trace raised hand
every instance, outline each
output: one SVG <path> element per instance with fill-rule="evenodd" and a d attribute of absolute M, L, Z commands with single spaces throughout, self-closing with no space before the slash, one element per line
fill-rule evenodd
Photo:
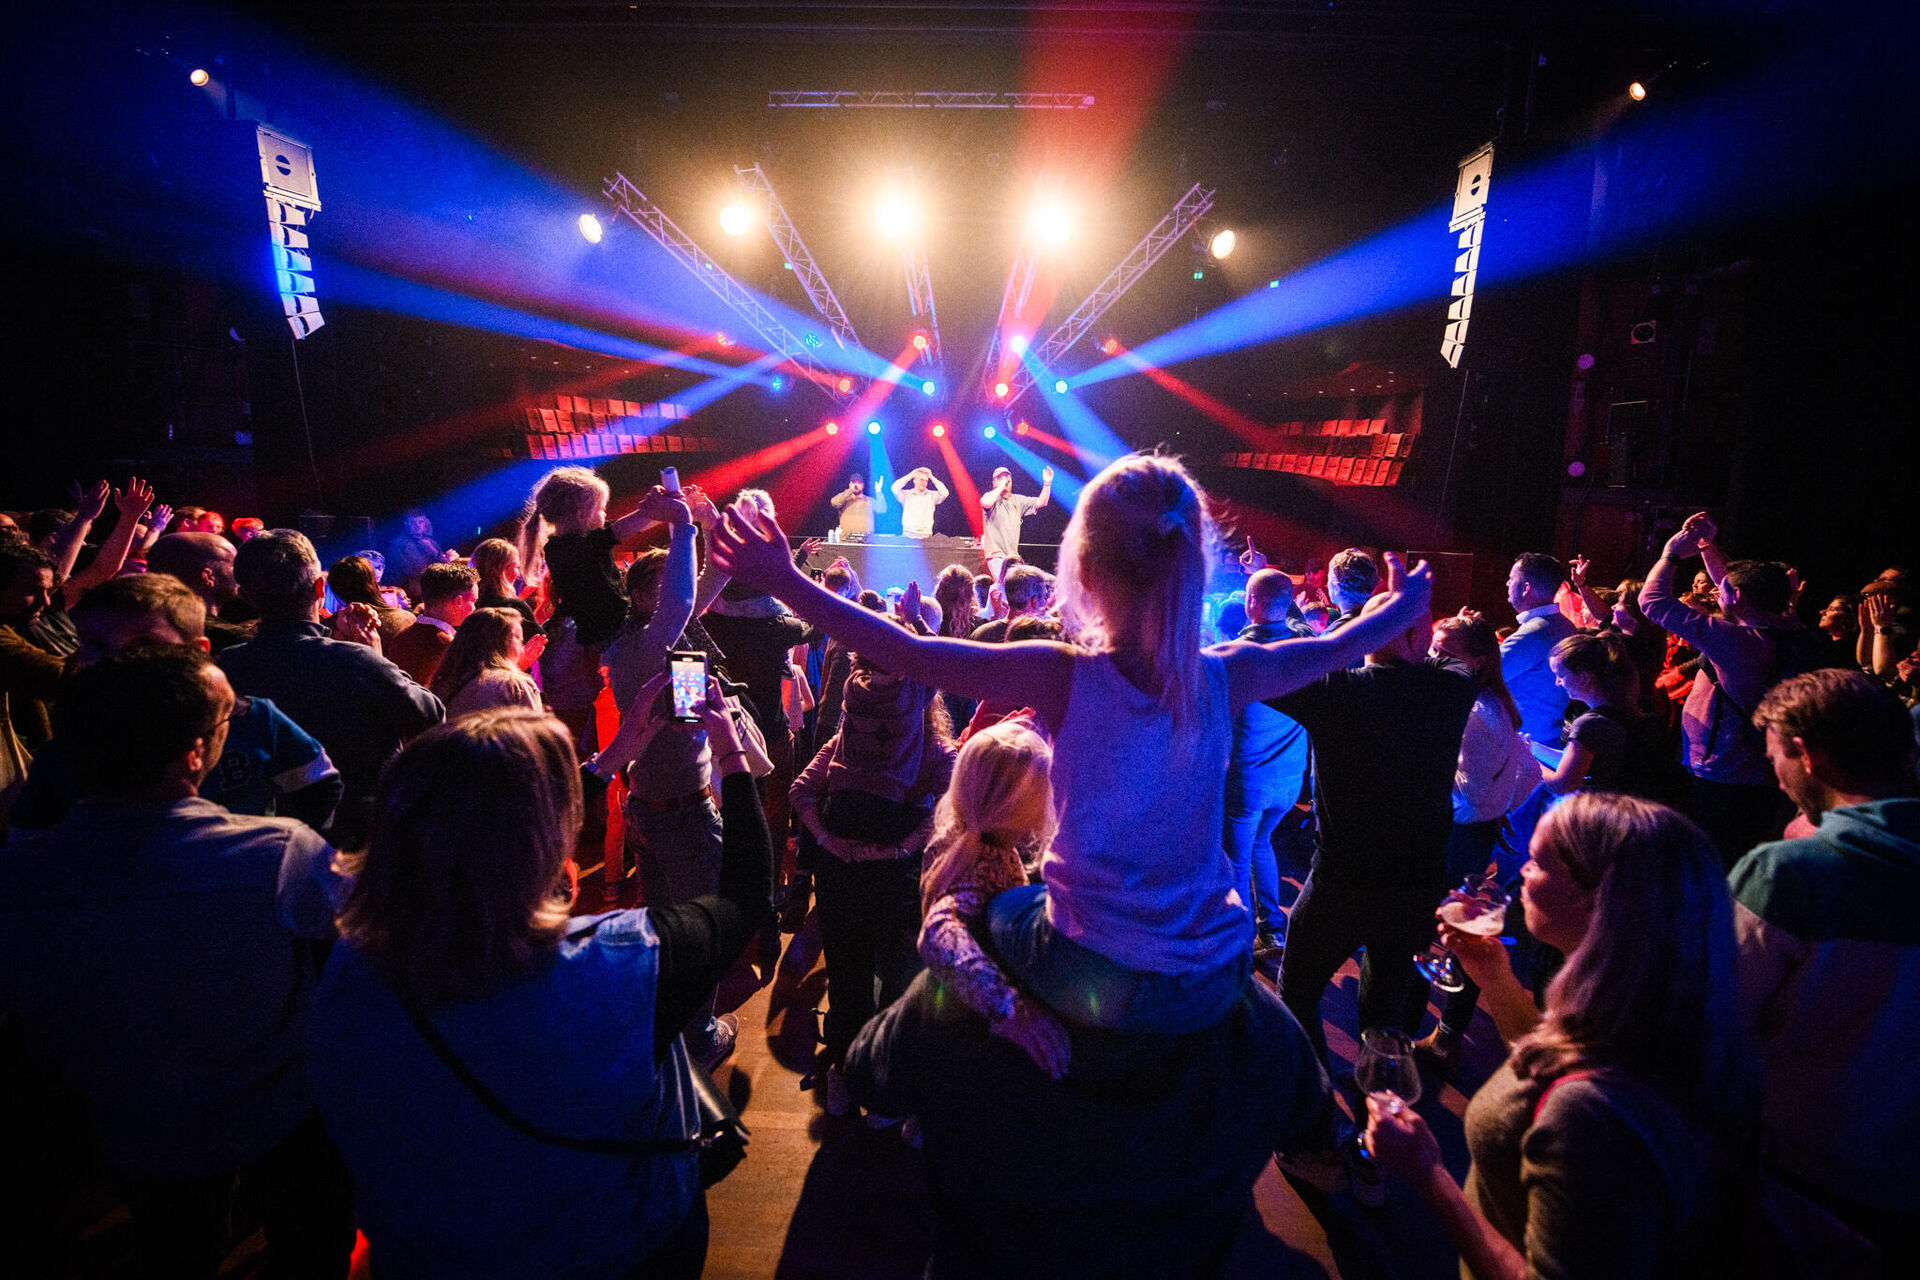
<path fill-rule="evenodd" d="M 1403 596 L 1418 612 L 1423 613 L 1431 608 L 1432 572 L 1426 561 L 1419 561 L 1409 571 L 1400 556 L 1388 551 L 1384 556 L 1388 569 L 1387 591 Z"/>
<path fill-rule="evenodd" d="M 774 518 L 763 514 L 744 501 L 737 500 L 726 511 L 713 536 L 712 563 L 732 577 L 776 594 L 774 589 L 799 572 L 790 558 L 787 539 Z"/>
<path fill-rule="evenodd" d="M 370 605 L 355 602 L 344 605 L 332 618 L 332 638 L 335 640 L 362 644 L 379 651 L 379 617 Z"/>
<path fill-rule="evenodd" d="M 1239 562 L 1249 575 L 1266 568 L 1269 562 L 1266 556 L 1258 552 L 1252 539 L 1249 536 L 1246 550 L 1238 557 Z"/>
<path fill-rule="evenodd" d="M 98 519 L 104 512 L 114 492 L 109 482 L 103 479 L 96 484 L 92 489 L 82 493 L 75 487 L 76 512 L 79 519 L 88 523 Z"/>
<path fill-rule="evenodd" d="M 898 617 L 910 627 L 922 620 L 922 594 L 917 580 L 911 580 L 903 593 L 898 606 Z"/>
<path fill-rule="evenodd" d="M 681 489 L 682 497 L 689 509 L 695 523 L 703 529 L 710 529 L 720 518 L 719 510 L 713 501 L 699 485 L 687 484 Z"/>
<path fill-rule="evenodd" d="M 1862 602 L 1863 622 L 1863 629 L 1877 629 L 1891 625 L 1894 619 L 1896 606 L 1891 593 L 1878 593 L 1866 597 Z"/>
<path fill-rule="evenodd" d="M 803 540 L 798 550 L 800 560 L 809 560 L 823 545 L 822 539 L 818 537 L 810 537 Z"/>
<path fill-rule="evenodd" d="M 1051 1012 L 1023 996 L 1016 995 L 1013 1014 L 1003 1021 L 991 1026 L 992 1032 L 1018 1046 L 1052 1079 L 1061 1079 L 1068 1070 L 1071 1053 L 1071 1040 L 1065 1028 Z"/>
<path fill-rule="evenodd" d="M 547 644 L 547 636 L 543 633 L 537 633 L 524 642 L 518 665 L 524 671 L 531 671 Z"/>
<path fill-rule="evenodd" d="M 1584 589 L 1590 566 L 1589 559 L 1581 555 L 1577 555 L 1568 563 L 1569 581 L 1576 591 Z"/>
<path fill-rule="evenodd" d="M 1054 477 L 1054 470 L 1049 466 L 1043 467 L 1042 476 L 1043 484 L 1049 484 Z"/>
<path fill-rule="evenodd" d="M 153 505 L 147 514 L 147 526 L 157 536 L 163 533 L 172 519 L 174 512 L 173 508 L 168 504 L 161 502 Z"/>
<path fill-rule="evenodd" d="M 113 496 L 114 505 L 124 518 L 137 519 L 147 511 L 154 501 L 154 490 L 150 485 L 136 477 L 130 477 L 127 488 L 123 491 L 115 490 Z"/>

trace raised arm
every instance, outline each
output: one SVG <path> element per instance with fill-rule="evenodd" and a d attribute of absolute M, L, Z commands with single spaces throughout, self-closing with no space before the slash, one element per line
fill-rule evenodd
<path fill-rule="evenodd" d="M 1345 668 L 1428 616 L 1432 584 L 1431 571 L 1423 560 L 1408 571 L 1396 554 L 1386 554 L 1389 599 L 1384 606 L 1334 631 L 1311 639 L 1289 639 L 1263 644 L 1247 641 L 1231 641 L 1209 650 L 1226 659 L 1231 705 L 1236 709 L 1293 692 L 1332 671 Z"/>
<path fill-rule="evenodd" d="M 852 501 L 855 495 L 851 485 L 830 498 L 830 504 L 835 510 L 839 510 Z"/>
<path fill-rule="evenodd" d="M 715 537 L 714 559 L 723 569 L 780 599 L 802 618 L 889 672 L 965 697 L 980 699 L 990 697 L 1034 707 L 1051 729 L 1063 722 L 1071 678 L 1073 649 L 1047 641 L 994 646 L 955 639 L 916 636 L 882 616 L 826 591 L 797 570 L 786 556 L 786 538 L 774 521 L 737 503 L 728 510 Z"/>
<path fill-rule="evenodd" d="M 674 522 L 674 510 L 676 506 L 684 509 L 685 503 L 681 498 L 656 485 L 643 494 L 633 511 L 607 524 L 618 540 L 623 542 L 656 523 Z"/>
<path fill-rule="evenodd" d="M 70 607 L 86 591 L 109 580 L 121 571 L 138 530 L 140 519 L 152 504 L 154 496 L 152 487 L 137 478 L 130 478 L 126 490 L 114 490 L 113 501 L 118 513 L 118 520 L 91 565 L 65 579 L 62 589 L 64 602 Z"/>
<path fill-rule="evenodd" d="M 56 579 L 63 582 L 72 574 L 81 549 L 94 521 L 103 513 L 113 493 L 111 485 L 102 479 L 91 491 L 81 494 L 76 484 L 76 515 L 52 534 L 47 549 L 55 563 Z"/>
<path fill-rule="evenodd" d="M 949 489 L 936 477 L 929 472 L 928 475 L 930 487 L 935 496 L 935 505 L 945 501 L 950 493 Z"/>
<path fill-rule="evenodd" d="M 910 490 L 910 481 L 914 473 L 909 472 L 907 475 L 898 477 L 890 487 L 895 497 L 904 500 Z"/>
<path fill-rule="evenodd" d="M 1046 506 L 1050 498 L 1051 484 L 1054 474 L 1052 467 L 1044 467 L 1042 474 L 1043 483 L 1040 491 L 1035 501 L 1033 510 L 1037 510 Z"/>

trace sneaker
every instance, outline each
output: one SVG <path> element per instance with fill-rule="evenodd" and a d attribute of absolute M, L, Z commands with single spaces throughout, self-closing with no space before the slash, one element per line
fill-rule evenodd
<path fill-rule="evenodd" d="M 849 1087 L 840 1066 L 835 1065 L 828 1068 L 826 1073 L 825 1106 L 828 1115 L 835 1117 L 844 1117 L 853 1110 Z"/>
<path fill-rule="evenodd" d="M 1287 1155 L 1276 1153 L 1275 1162 L 1280 1171 L 1289 1178 L 1304 1182 L 1330 1195 L 1350 1190 L 1351 1178 L 1348 1162 L 1337 1148 L 1329 1151 Z"/>
<path fill-rule="evenodd" d="M 711 1035 L 711 1046 L 701 1058 L 703 1067 L 710 1073 L 718 1069 L 734 1052 L 737 1042 L 739 1024 L 737 1015 L 731 1013 L 718 1016 L 715 1020 Z"/>
<path fill-rule="evenodd" d="M 1276 962 L 1284 952 L 1284 944 L 1268 922 L 1262 921 L 1257 929 L 1253 945 L 1253 955 L 1256 961 L 1269 962 Z"/>
<path fill-rule="evenodd" d="M 1383 1206 L 1386 1198 L 1385 1177 L 1356 1134 L 1346 1149 L 1352 1180 L 1352 1191 L 1357 1202 L 1367 1208 L 1378 1208 Z"/>

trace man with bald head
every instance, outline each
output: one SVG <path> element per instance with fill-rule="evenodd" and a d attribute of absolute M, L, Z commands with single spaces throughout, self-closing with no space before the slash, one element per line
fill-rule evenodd
<path fill-rule="evenodd" d="M 161 537 L 148 552 L 147 572 L 168 574 L 186 584 L 206 605 L 206 636 L 214 653 L 253 638 L 254 627 L 220 619 L 221 610 L 238 599 L 239 591 L 234 572 L 236 546 L 223 537 L 208 532 L 180 532 Z"/>
<path fill-rule="evenodd" d="M 1280 954 L 1279 928 L 1283 923 L 1277 900 L 1279 873 L 1272 841 L 1277 827 L 1299 799 L 1309 760 L 1308 734 L 1297 721 L 1268 706 L 1256 702 L 1235 716 L 1232 750 L 1226 780 L 1226 805 L 1223 843 L 1243 900 L 1253 912 L 1255 928 L 1252 945 L 1256 959 L 1270 962 Z M 1261 568 L 1250 577 L 1246 591 L 1247 626 L 1235 638 L 1264 644 L 1314 634 L 1292 609 L 1292 580 L 1280 570 Z"/>

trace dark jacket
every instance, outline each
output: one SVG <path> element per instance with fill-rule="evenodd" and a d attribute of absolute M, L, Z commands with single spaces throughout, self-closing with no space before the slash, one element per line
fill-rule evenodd
<path fill-rule="evenodd" d="M 1328 1080 L 1299 1026 L 1266 985 L 1250 980 L 1232 1013 L 1213 1028 L 1176 1037 L 1075 1029 L 1070 1074 L 1057 1083 L 926 971 L 903 996 L 865 1026 L 844 1063 L 854 1100 L 882 1114 L 916 1114 L 924 1127 L 924 1160 L 936 1213 L 932 1274 L 944 1277 L 1105 1276 L 1182 1277 L 1216 1270 L 1235 1236 L 1252 1187 L 1276 1150 L 1315 1150 L 1332 1144 L 1333 1107 Z"/>
<path fill-rule="evenodd" d="M 267 698 L 322 744 L 345 783 L 345 793 L 329 835 L 340 848 L 355 848 L 367 832 L 373 791 L 380 771 L 406 740 L 445 719 L 442 703 L 380 654 L 361 644 L 332 640 L 320 624 L 293 620 L 262 620 L 256 640 L 224 650 L 216 660 L 240 695 Z"/>

